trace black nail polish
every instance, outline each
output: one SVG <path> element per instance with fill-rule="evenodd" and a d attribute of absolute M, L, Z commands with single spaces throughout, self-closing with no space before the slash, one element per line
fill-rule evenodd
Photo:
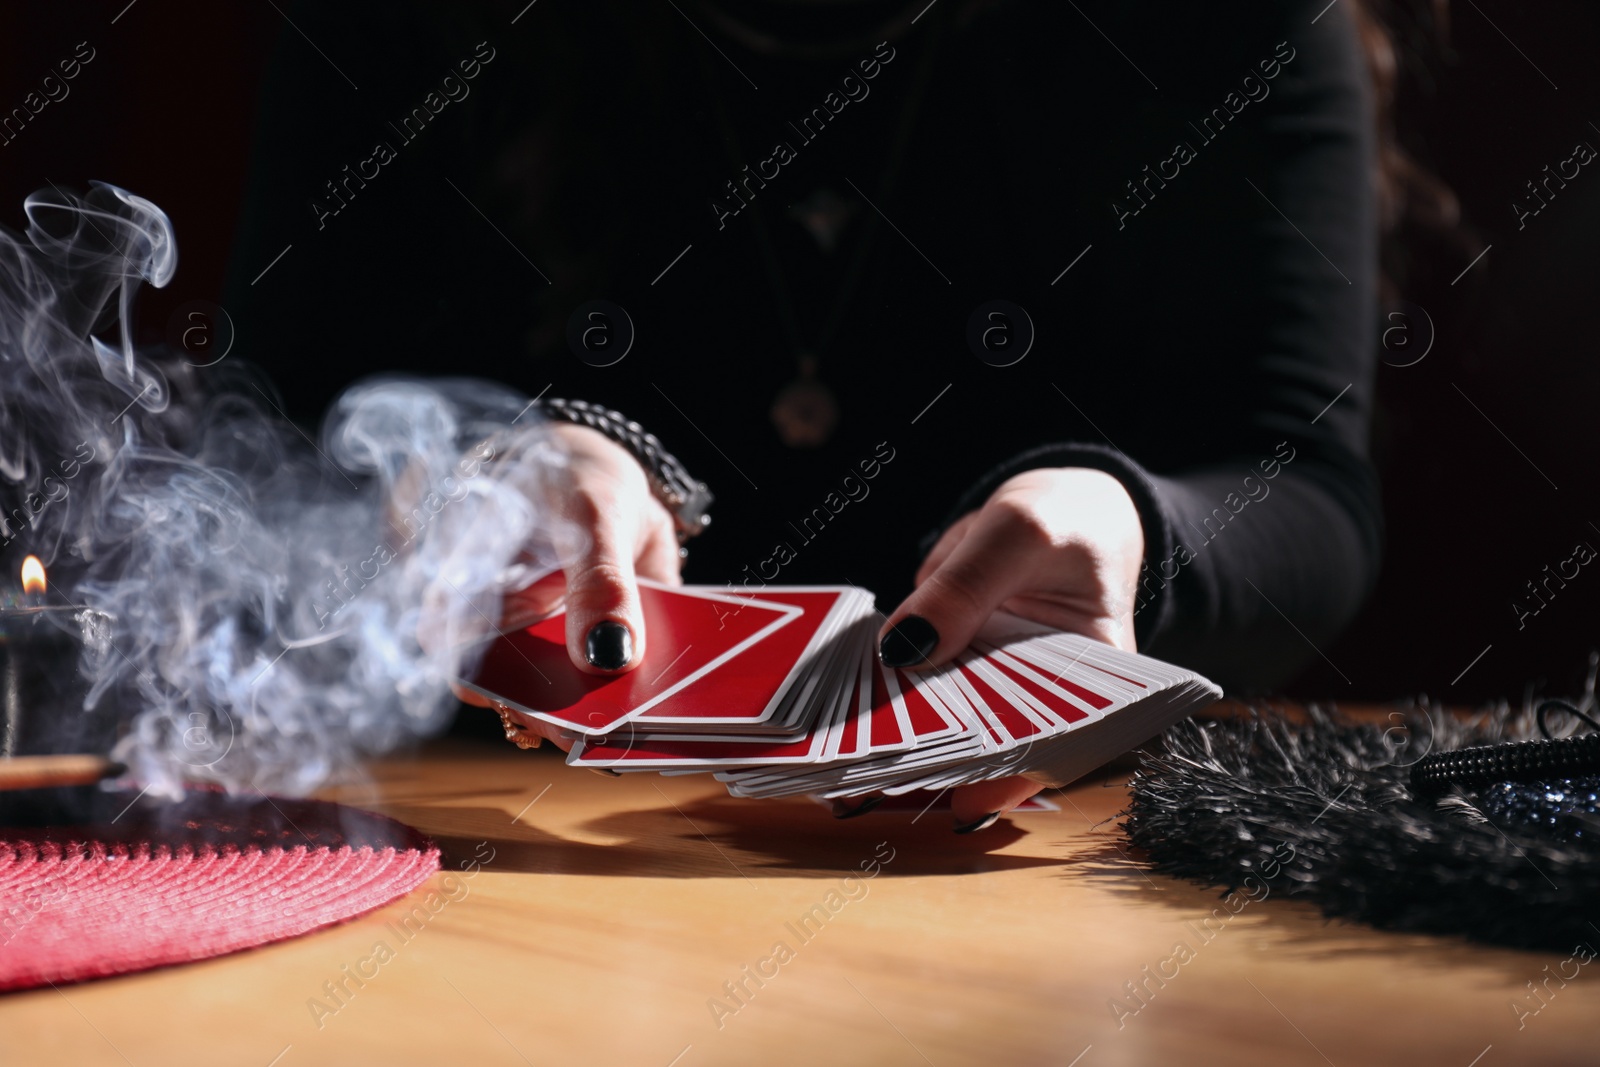
<path fill-rule="evenodd" d="M 964 826 L 956 826 L 953 831 L 958 834 L 968 834 L 978 832 L 991 826 L 998 821 L 1002 813 L 998 812 L 993 812 L 972 823 Z"/>
<path fill-rule="evenodd" d="M 611 620 L 603 620 L 592 627 L 586 636 L 585 658 L 590 665 L 606 671 L 616 671 L 626 665 L 632 656 L 632 642 L 631 633 L 625 625 Z"/>
<path fill-rule="evenodd" d="M 885 795 L 881 794 L 867 798 L 854 806 L 846 807 L 842 810 L 835 808 L 834 815 L 836 819 L 849 819 L 863 815 L 873 810 L 883 802 Z"/>
<path fill-rule="evenodd" d="M 925 663 L 931 655 L 939 642 L 938 632 L 927 620 L 919 616 L 912 615 L 901 619 L 883 638 L 880 645 L 880 660 L 886 667 L 902 668 Z"/>

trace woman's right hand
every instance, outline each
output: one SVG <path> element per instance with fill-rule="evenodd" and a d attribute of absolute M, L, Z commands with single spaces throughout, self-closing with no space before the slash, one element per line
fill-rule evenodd
<path fill-rule="evenodd" d="M 651 492 L 645 469 L 623 448 L 593 429 L 563 422 L 543 428 L 567 452 L 566 472 L 553 480 L 543 505 L 566 521 L 558 523 L 555 548 L 563 569 L 526 589 L 506 595 L 502 615 L 508 618 L 548 615 L 565 604 L 567 650 L 574 665 L 588 673 L 617 675 L 639 666 L 647 641 L 635 576 L 644 576 L 669 585 L 680 584 L 681 555 L 672 516 Z M 457 687 L 462 700 L 482 707 L 490 704 L 483 696 Z M 554 740 L 555 727 L 544 735 Z"/>

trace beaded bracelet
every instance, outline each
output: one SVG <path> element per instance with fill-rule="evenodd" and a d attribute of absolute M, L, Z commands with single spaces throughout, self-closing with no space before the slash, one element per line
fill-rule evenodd
<path fill-rule="evenodd" d="M 1545 716 L 1552 709 L 1564 710 L 1598 727 L 1595 720 L 1563 701 L 1547 701 L 1538 708 L 1538 724 L 1545 737 L 1541 739 L 1473 747 L 1427 755 L 1411 767 L 1410 780 L 1413 790 L 1420 793 L 1438 792 L 1449 786 L 1478 787 L 1499 782 L 1532 782 L 1600 774 L 1600 732 L 1587 734 L 1580 737 L 1550 738 Z"/>

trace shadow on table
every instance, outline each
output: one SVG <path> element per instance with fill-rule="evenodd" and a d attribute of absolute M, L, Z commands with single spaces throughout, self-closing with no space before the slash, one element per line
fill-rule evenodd
<path fill-rule="evenodd" d="M 956 875 L 1057 865 L 1063 861 L 1048 857 L 993 854 L 1026 835 L 1006 820 L 981 833 L 965 836 L 952 833 L 948 815 L 871 815 L 851 820 L 836 820 L 820 806 L 808 803 L 756 804 L 731 798 L 706 798 L 679 805 L 669 800 L 660 807 L 603 814 L 583 824 L 582 830 L 618 839 L 604 844 L 571 840 L 524 822 L 513 822 L 503 809 L 482 807 L 433 807 L 389 802 L 381 810 L 429 834 L 439 844 L 447 870 L 471 858 L 486 841 L 496 856 L 486 869 L 529 873 L 697 878 L 716 877 L 833 877 L 860 872 L 878 860 L 883 876 Z"/>

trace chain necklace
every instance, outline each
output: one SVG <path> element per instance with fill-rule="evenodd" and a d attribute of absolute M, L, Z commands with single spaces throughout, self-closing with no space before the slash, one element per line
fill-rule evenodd
<path fill-rule="evenodd" d="M 752 201 L 745 210 L 750 214 L 760 257 L 782 328 L 796 366 L 796 377 L 777 392 L 768 415 L 781 440 L 791 448 L 814 448 L 825 444 L 831 437 L 842 413 L 835 393 L 820 377 L 822 353 L 828 350 L 851 305 L 881 224 L 881 215 L 875 211 L 865 221 L 839 287 L 815 334 L 808 343 L 801 331 L 795 300 L 760 204 Z M 877 190 L 876 203 L 885 204 L 891 196 L 930 77 L 944 25 L 943 18 L 936 18 L 903 105 L 899 122 Z M 723 143 L 735 168 L 742 167 L 740 148 L 733 122 L 713 83 L 708 83 L 720 124 Z M 813 234 L 826 249 L 832 242 L 814 229 Z M 710 75 L 706 62 L 702 58 L 702 70 Z"/>

